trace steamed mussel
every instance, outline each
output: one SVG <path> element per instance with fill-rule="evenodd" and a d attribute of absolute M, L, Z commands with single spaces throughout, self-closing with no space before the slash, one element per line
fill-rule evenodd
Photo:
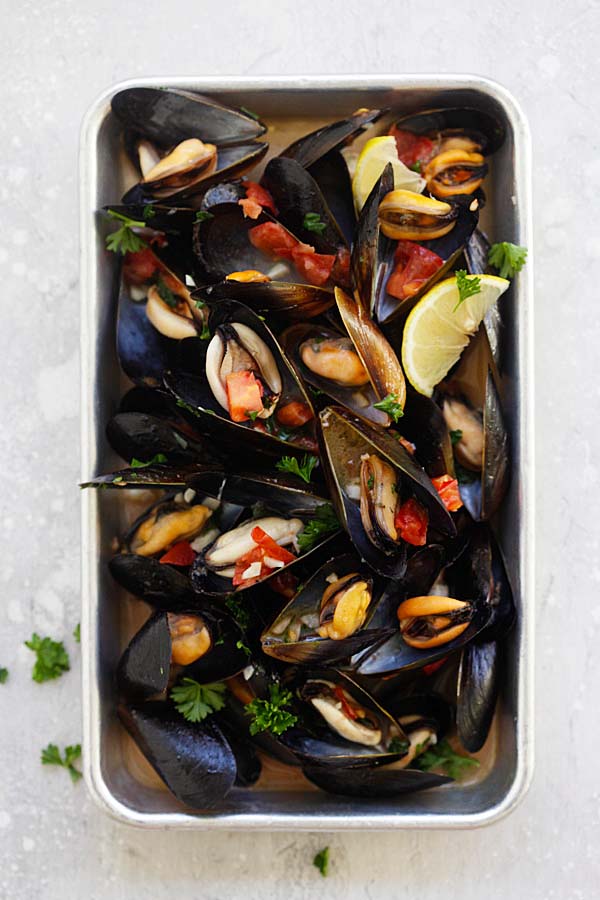
<path fill-rule="evenodd" d="M 235 808 L 251 784 L 270 789 L 273 772 L 260 761 L 269 756 L 324 791 L 368 803 L 449 784 L 465 761 L 460 748 L 476 753 L 489 742 L 515 606 L 501 553 L 487 522 L 499 508 L 508 484 L 508 440 L 503 411 L 501 319 L 492 312 L 462 340 L 462 358 L 424 395 L 401 358 L 406 316 L 426 291 L 464 255 L 471 277 L 486 270 L 488 247 L 477 227 L 489 157 L 504 139 L 493 117 L 484 111 L 451 108 L 404 115 L 361 109 L 294 140 L 280 155 L 267 157 L 266 126 L 247 111 L 183 89 L 127 88 L 111 101 L 137 181 L 119 204 L 105 208 L 120 230 L 109 236 L 108 247 L 121 255 L 116 352 L 124 373 L 134 385 L 106 426 L 109 443 L 128 465 L 91 481 L 130 523 L 116 543 L 109 569 L 137 623 L 115 668 L 120 718 L 150 765 L 178 801 L 197 810 Z M 391 154 L 358 190 L 354 167 L 366 129 L 381 136 Z M 451 771 L 444 766 L 452 753 L 464 760 Z"/>

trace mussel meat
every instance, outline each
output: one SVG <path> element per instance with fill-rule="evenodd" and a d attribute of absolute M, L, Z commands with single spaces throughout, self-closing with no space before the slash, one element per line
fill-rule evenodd
<path fill-rule="evenodd" d="M 372 543 L 384 552 L 389 552 L 398 539 L 398 532 L 395 525 L 395 513 L 398 499 L 397 476 L 392 466 L 375 454 L 366 454 L 361 458 L 360 473 L 360 506 L 361 518 L 365 531 Z"/>
<path fill-rule="evenodd" d="M 203 529 L 212 512 L 210 508 L 201 504 L 191 505 L 171 501 L 157 505 L 143 520 L 134 531 L 129 543 L 130 551 L 139 556 L 153 556 L 166 550 L 174 544 L 180 541 L 189 541 L 198 536 Z"/>
<path fill-rule="evenodd" d="M 444 596 L 427 595 L 406 599 L 399 606 L 397 612 L 402 638 L 409 646 L 419 649 L 429 649 L 441 646 L 458 638 L 468 627 L 473 617 L 474 610 L 471 603 Z"/>
<path fill-rule="evenodd" d="M 287 518 L 271 516 L 262 518 L 252 519 L 219 536 L 204 554 L 204 563 L 208 569 L 226 578 L 235 578 L 236 570 L 241 567 L 238 573 L 239 583 L 247 583 L 264 575 L 263 568 L 275 570 L 284 566 L 287 557 L 294 557 L 289 551 L 277 554 L 278 558 L 258 555 L 256 560 L 248 559 L 258 547 L 259 543 L 253 536 L 257 530 L 265 534 L 281 548 L 293 545 L 305 524 L 298 518 Z"/>
<path fill-rule="evenodd" d="M 357 573 L 350 573 L 329 584 L 321 599 L 318 634 L 323 637 L 338 641 L 349 637 L 362 627 L 365 621 L 371 600 L 372 592 L 372 579 L 367 579 Z"/>
<path fill-rule="evenodd" d="M 457 207 L 431 197 L 405 190 L 393 190 L 385 196 L 379 206 L 379 218 L 382 231 L 388 237 L 395 240 L 424 241 L 439 238 L 447 234 L 454 228 L 458 215 Z"/>
<path fill-rule="evenodd" d="M 332 381 L 339 385 L 346 387 L 359 387 L 365 385 L 369 382 L 369 377 L 354 346 L 348 337 L 332 338 L 322 338 L 316 337 L 304 341 L 299 349 L 300 358 L 306 367 L 321 378 Z"/>

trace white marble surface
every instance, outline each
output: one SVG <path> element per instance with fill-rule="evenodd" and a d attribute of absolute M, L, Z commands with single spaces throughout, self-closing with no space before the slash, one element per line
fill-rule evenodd
<path fill-rule="evenodd" d="M 2 2 L 0 190 L 2 292 L 0 457 L 3 463 L 0 664 L 10 667 L 10 681 L 0 689 L 0 897 L 15 900 L 90 900 L 260 898 L 439 898 L 591 898 L 597 896 L 600 871 L 597 696 L 600 670 L 600 619 L 598 545 L 598 295 L 592 280 L 600 258 L 596 208 L 600 177 L 598 109 L 600 6 L 599 2 L 441 2 L 332 0 L 164 3 L 71 0 Z M 94 807 L 81 784 L 73 789 L 65 773 L 39 765 L 40 748 L 52 739 L 62 745 L 80 739 L 79 652 L 70 635 L 79 618 L 78 557 L 78 331 L 77 146 L 80 118 L 95 96 L 110 83 L 126 77 L 149 74 L 471 71 L 498 79 L 516 94 L 531 119 L 535 158 L 538 549 L 537 766 L 534 784 L 519 810 L 499 824 L 483 831 L 340 835 L 143 833 L 115 824 Z M 31 655 L 22 645 L 33 629 L 65 637 L 73 662 L 71 673 L 40 687 L 30 680 Z M 331 876 L 325 883 L 311 864 L 313 853 L 327 842 L 332 848 Z"/>

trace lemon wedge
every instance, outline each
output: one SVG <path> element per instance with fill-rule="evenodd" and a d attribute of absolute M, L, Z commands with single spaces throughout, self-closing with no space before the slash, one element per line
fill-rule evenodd
<path fill-rule="evenodd" d="M 418 173 L 411 170 L 403 163 L 398 158 L 395 138 L 391 134 L 372 138 L 366 142 L 357 160 L 352 185 L 353 196 L 356 209 L 360 211 L 377 180 L 382 173 L 387 163 L 391 163 L 393 168 L 395 189 L 402 189 L 420 193 L 425 185 L 425 181 Z"/>
<path fill-rule="evenodd" d="M 493 275 L 480 275 L 480 292 L 468 297 L 461 303 L 455 277 L 446 279 L 432 287 L 418 302 L 410 313 L 405 323 L 402 346 L 402 362 L 405 374 L 415 389 L 426 396 L 431 396 L 435 387 L 458 360 L 470 339 L 477 331 L 485 315 L 510 285 L 508 280 Z"/>

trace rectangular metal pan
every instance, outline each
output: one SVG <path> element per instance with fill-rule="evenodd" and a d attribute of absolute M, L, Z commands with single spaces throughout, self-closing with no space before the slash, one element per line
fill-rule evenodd
<path fill-rule="evenodd" d="M 322 123 L 346 116 L 359 107 L 390 107 L 399 112 L 439 106 L 466 105 L 491 110 L 504 121 L 508 139 L 495 157 L 486 185 L 489 201 L 482 224 L 492 239 L 508 240 L 530 247 L 527 265 L 502 301 L 506 333 L 507 405 L 512 447 L 512 484 L 498 528 L 519 612 L 518 624 L 510 636 L 504 684 L 492 734 L 476 777 L 466 784 L 453 785 L 397 800 L 352 801 L 305 788 L 297 779 L 272 765 L 252 790 L 234 789 L 222 810 L 199 815 L 186 810 L 150 775 L 148 766 L 116 720 L 113 675 L 120 652 L 139 622 L 134 619 L 141 604 L 129 602 L 106 572 L 112 541 L 129 514 L 121 491 L 84 491 L 82 495 L 82 628 L 85 779 L 93 796 L 104 809 L 124 822 L 146 827 L 313 830 L 472 827 L 489 823 L 508 813 L 525 793 L 531 776 L 533 753 L 532 697 L 534 577 L 533 316 L 529 134 L 526 122 L 512 95 L 495 83 L 473 76 L 375 76 L 148 79 L 114 85 L 93 104 L 83 123 L 81 142 L 81 240 L 82 480 L 118 464 L 104 437 L 105 424 L 116 407 L 123 386 L 114 348 L 116 290 L 114 261 L 104 249 L 104 232 L 95 213 L 106 203 L 117 201 L 124 189 L 119 131 L 110 111 L 110 97 L 125 87 L 137 85 L 185 88 L 216 96 L 219 100 L 257 110 L 270 127 L 268 137 L 277 149 Z"/>

